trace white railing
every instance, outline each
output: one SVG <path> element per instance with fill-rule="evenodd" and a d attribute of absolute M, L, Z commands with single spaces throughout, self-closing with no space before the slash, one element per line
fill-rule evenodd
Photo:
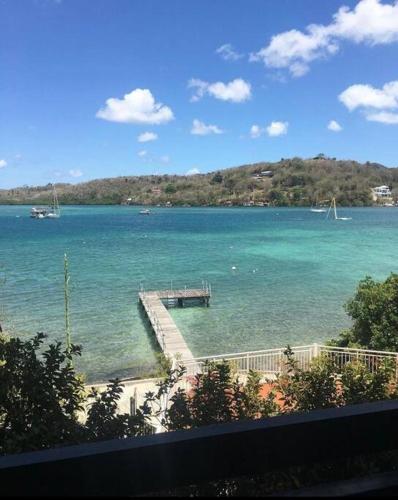
<path fill-rule="evenodd" d="M 178 282 L 176 286 L 176 282 L 172 280 L 166 284 L 168 286 L 160 286 L 154 289 L 146 290 L 142 282 L 139 284 L 138 293 L 154 293 L 159 291 L 163 294 L 162 298 L 166 299 L 171 298 L 175 299 L 175 291 L 181 292 L 185 291 L 187 296 L 190 296 L 190 292 L 194 290 L 201 290 L 211 296 L 212 292 L 211 284 L 206 280 L 201 280 L 201 282 L 191 283 L 188 287 L 186 283 Z"/>
<path fill-rule="evenodd" d="M 275 375 L 286 370 L 286 357 L 284 354 L 285 348 L 277 348 L 257 351 L 229 354 L 196 358 L 184 362 L 187 371 L 187 375 L 190 376 L 200 372 L 203 366 L 206 361 L 218 361 L 225 360 L 231 363 L 234 369 L 239 373 L 247 373 L 250 369 L 264 374 Z M 336 363 L 341 368 L 345 363 L 357 360 L 364 362 L 371 372 L 376 371 L 381 362 L 386 359 L 393 359 L 396 363 L 398 375 L 398 353 L 381 351 L 346 348 L 327 346 L 316 344 L 292 347 L 294 358 L 297 363 L 297 367 L 304 370 L 308 369 L 312 360 L 321 354 L 327 355 L 333 357 Z"/>

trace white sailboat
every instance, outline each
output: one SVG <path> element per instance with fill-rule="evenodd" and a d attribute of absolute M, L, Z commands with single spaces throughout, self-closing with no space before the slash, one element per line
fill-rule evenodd
<path fill-rule="evenodd" d="M 315 205 L 312 205 L 310 209 L 311 212 L 316 213 L 326 213 L 327 209 L 322 206 L 319 206 L 316 201 Z"/>
<path fill-rule="evenodd" d="M 55 185 L 53 185 L 53 204 L 50 211 L 44 216 L 47 218 L 60 218 L 60 209 L 57 195 L 55 187 Z"/>
<path fill-rule="evenodd" d="M 335 197 L 333 197 L 329 208 L 326 217 L 326 219 L 328 219 L 330 212 L 333 206 L 334 215 L 334 219 L 337 220 L 350 220 L 353 218 L 349 217 L 338 217 L 337 214 Z"/>

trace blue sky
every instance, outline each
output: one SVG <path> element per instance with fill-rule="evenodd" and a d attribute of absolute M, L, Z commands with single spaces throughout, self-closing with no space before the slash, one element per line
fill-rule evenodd
<path fill-rule="evenodd" d="M 259 161 L 273 161 L 292 156 L 309 157 L 321 152 L 334 157 L 379 162 L 392 167 L 398 164 L 398 4 L 392 0 L 203 0 L 199 2 L 175 0 L 0 0 L 0 188 L 54 182 L 79 182 L 95 178 L 140 174 L 202 172 Z"/>

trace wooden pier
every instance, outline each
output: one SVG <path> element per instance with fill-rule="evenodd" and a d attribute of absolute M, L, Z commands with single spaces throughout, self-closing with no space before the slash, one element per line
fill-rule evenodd
<path fill-rule="evenodd" d="M 208 306 L 211 294 L 210 287 L 206 286 L 201 289 L 168 290 L 158 291 L 139 292 L 139 302 L 145 311 L 160 346 L 165 355 L 172 359 L 178 359 L 182 361 L 190 361 L 195 358 L 187 345 L 181 333 L 167 309 L 169 307 L 183 307 L 199 301 L 203 305 Z"/>

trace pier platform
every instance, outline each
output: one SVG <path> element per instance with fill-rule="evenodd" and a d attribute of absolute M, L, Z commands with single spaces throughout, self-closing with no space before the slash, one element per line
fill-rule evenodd
<path fill-rule="evenodd" d="M 211 295 L 210 287 L 206 286 L 201 289 L 190 289 L 150 291 L 143 291 L 139 292 L 139 302 L 143 308 L 155 334 L 160 347 L 165 355 L 172 359 L 178 359 L 182 361 L 191 361 L 195 358 L 187 345 L 180 331 L 171 316 L 167 308 L 172 307 L 185 307 L 198 302 L 208 307 Z"/>

